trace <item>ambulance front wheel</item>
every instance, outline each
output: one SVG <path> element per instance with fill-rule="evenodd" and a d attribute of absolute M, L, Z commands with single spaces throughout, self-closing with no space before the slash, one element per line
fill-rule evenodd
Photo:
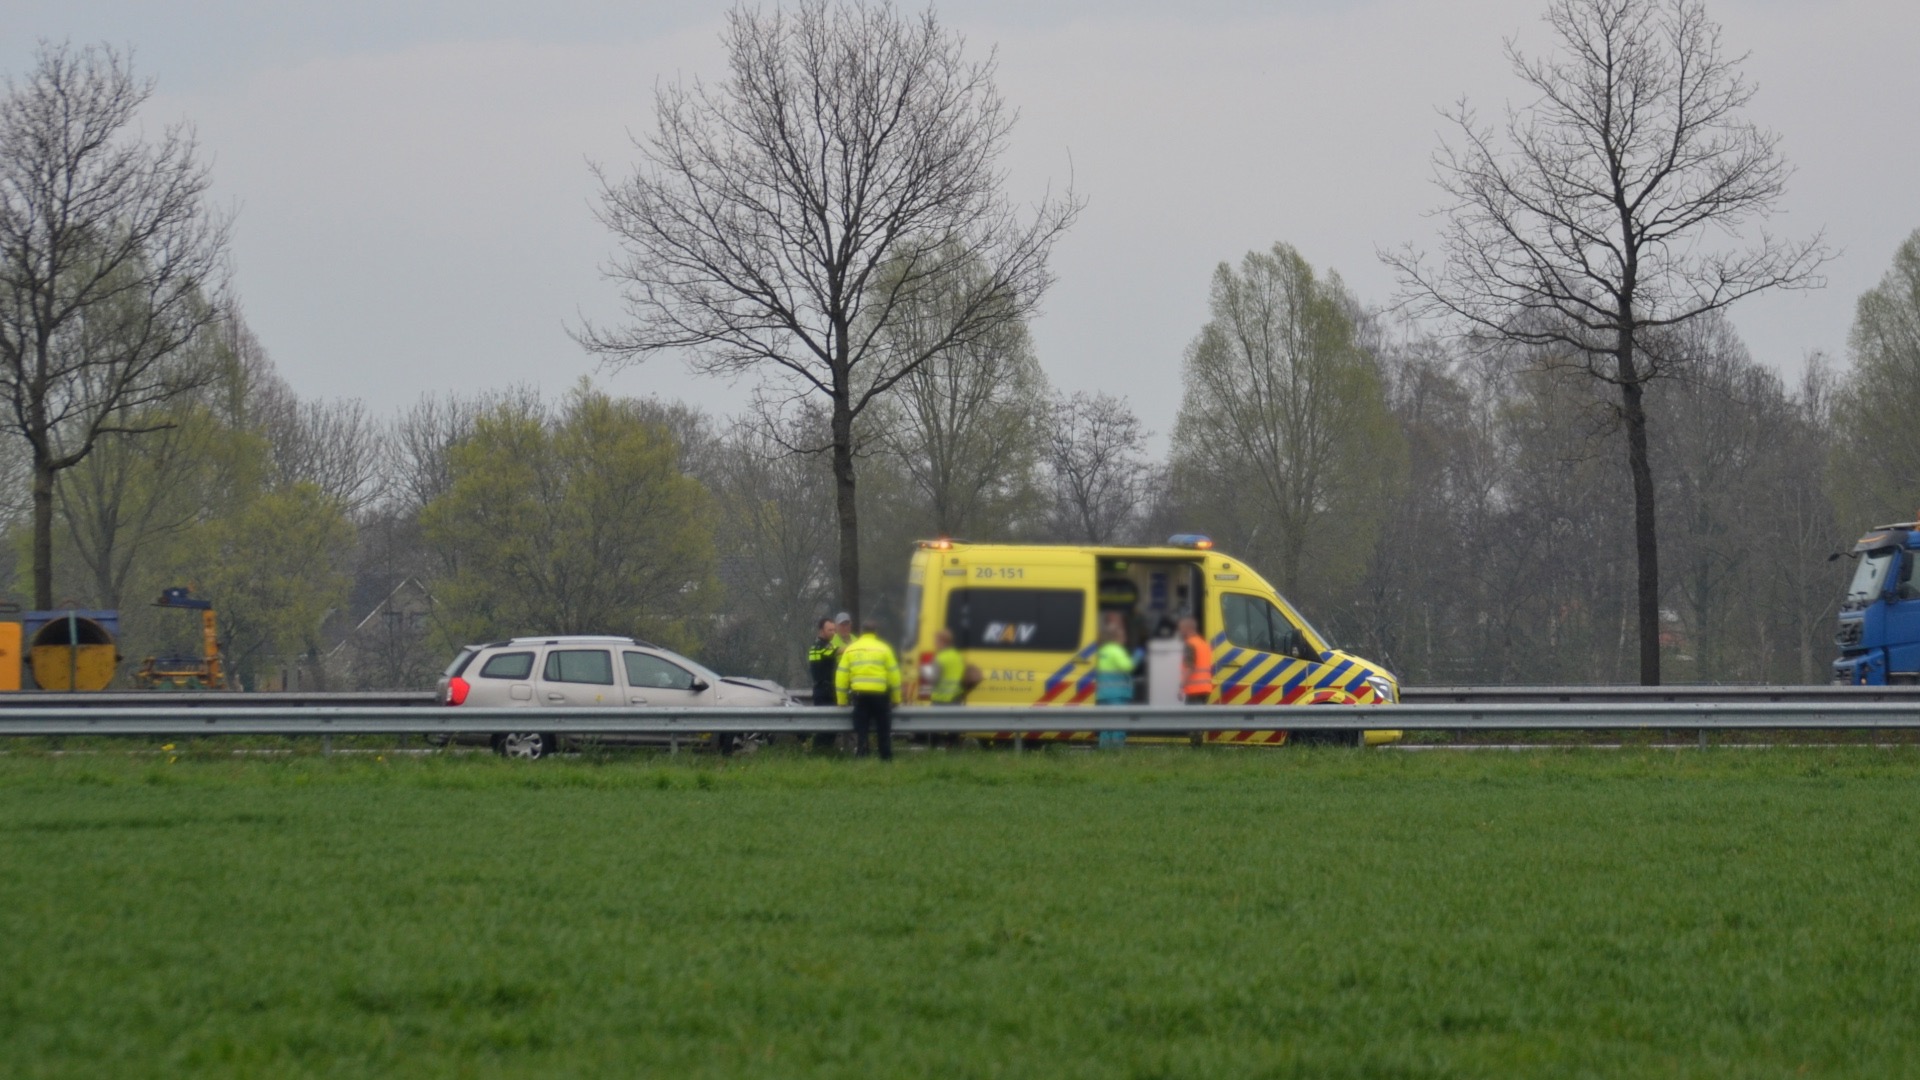
<path fill-rule="evenodd" d="M 1322 730 L 1297 730 L 1290 733 L 1289 741 L 1302 746 L 1336 746 L 1356 748 L 1364 745 L 1364 731 Z"/>

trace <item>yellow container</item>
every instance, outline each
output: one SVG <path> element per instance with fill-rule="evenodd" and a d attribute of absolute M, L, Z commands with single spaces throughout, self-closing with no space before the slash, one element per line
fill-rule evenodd
<path fill-rule="evenodd" d="M 85 644 L 79 646 L 59 645 L 36 645 L 30 651 L 35 680 L 41 689 L 49 691 L 97 691 L 105 689 L 113 680 L 119 659 L 115 645 Z"/>
<path fill-rule="evenodd" d="M 32 684 L 46 691 L 100 691 L 112 683 L 120 659 L 112 627 L 117 623 L 117 612 L 69 612 L 28 612 L 21 626 L 32 628 L 26 644 L 27 656 L 31 664 Z"/>
<path fill-rule="evenodd" d="M 0 622 L 0 692 L 21 690 L 23 674 L 23 656 L 22 652 L 23 626 L 17 622 Z"/>

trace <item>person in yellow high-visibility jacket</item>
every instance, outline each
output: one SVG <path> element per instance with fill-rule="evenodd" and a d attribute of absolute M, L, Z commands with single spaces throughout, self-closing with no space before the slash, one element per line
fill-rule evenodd
<path fill-rule="evenodd" d="M 891 709 L 900 702 L 902 681 L 896 653 L 879 635 L 878 621 L 869 619 L 863 622 L 863 633 L 842 651 L 836 676 L 836 694 L 839 705 L 851 705 L 857 756 L 867 755 L 869 732 L 876 738 L 879 758 L 892 760 Z"/>

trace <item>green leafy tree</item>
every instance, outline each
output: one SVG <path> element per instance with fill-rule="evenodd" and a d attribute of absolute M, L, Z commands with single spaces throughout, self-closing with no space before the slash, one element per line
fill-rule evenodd
<path fill-rule="evenodd" d="M 137 423 L 157 429 L 141 437 L 112 436 L 71 473 L 59 496 L 65 528 L 61 580 L 74 596 L 122 609 L 122 640 L 128 657 L 199 650 L 198 620 L 147 606 L 164 586 L 187 585 L 216 606 L 230 673 L 252 687 L 270 670 L 303 666 L 307 678 L 320 677 L 318 656 L 329 643 L 324 623 L 348 607 L 349 567 L 357 533 L 350 517 L 352 488 L 341 488 L 278 423 L 292 397 L 260 347 L 235 317 L 223 329 L 208 365 L 218 376 L 189 394 L 133 413 Z"/>
<path fill-rule="evenodd" d="M 258 673 L 273 660 L 315 659 L 323 645 L 322 627 L 329 615 L 345 606 L 351 584 L 348 561 L 354 542 L 354 529 L 339 500 L 308 480 L 257 491 L 225 515 L 208 522 L 192 540 L 200 595 L 215 601 L 233 673 L 249 685 L 257 685 Z"/>
<path fill-rule="evenodd" d="M 1037 471 L 1044 450 L 1049 390 L 1023 319 L 1015 316 L 971 340 L 940 345 L 937 340 L 961 314 L 957 309 L 972 302 L 984 269 L 976 261 L 957 256 L 954 286 L 945 290 L 926 290 L 896 308 L 894 319 L 878 329 L 876 339 L 906 373 L 877 404 L 869 425 L 878 434 L 877 445 L 895 458 L 918 497 L 913 525 L 934 534 L 982 539 L 1007 538 L 1024 519 L 1033 517 L 1039 497 Z M 890 274 L 877 287 L 881 292 L 893 288 Z"/>
<path fill-rule="evenodd" d="M 1214 273 L 1210 320 L 1186 352 L 1184 394 L 1173 437 L 1173 479 L 1195 517 L 1234 549 L 1262 567 L 1286 593 L 1329 600 L 1361 573 L 1405 468 L 1404 442 L 1390 414 L 1375 360 L 1355 341 L 1357 305 L 1336 274 L 1320 279 L 1291 246 L 1275 244 L 1269 252 L 1248 252 L 1237 271 L 1223 262 Z"/>
<path fill-rule="evenodd" d="M 505 401 L 473 420 L 470 432 L 448 452 L 449 485 L 422 513 L 424 535 L 442 554 L 450 572 L 435 589 L 453 633 L 471 638 L 528 633 L 631 633 L 690 647 L 702 638 L 714 586 L 715 548 L 710 497 L 699 482 L 679 471 L 675 441 L 664 428 L 647 420 L 639 403 L 618 401 L 582 386 L 554 414 L 528 401 Z"/>
<path fill-rule="evenodd" d="M 1902 242 L 1885 277 L 1859 298 L 1850 338 L 1852 368 L 1837 399 L 1834 487 L 1850 529 L 1885 520 L 1907 520 L 1920 506 L 1920 445 L 1912 436 L 1915 418 L 1920 415 L 1920 229 Z"/>

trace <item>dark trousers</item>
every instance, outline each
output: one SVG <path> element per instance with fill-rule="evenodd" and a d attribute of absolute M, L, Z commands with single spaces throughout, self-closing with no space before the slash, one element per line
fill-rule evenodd
<path fill-rule="evenodd" d="M 878 755 L 882 760 L 892 760 L 892 740 L 891 729 L 892 719 L 890 695 L 883 693 L 853 693 L 850 697 L 855 738 L 855 756 L 865 756 L 868 752 L 868 740 L 870 731 L 876 740 Z"/>

